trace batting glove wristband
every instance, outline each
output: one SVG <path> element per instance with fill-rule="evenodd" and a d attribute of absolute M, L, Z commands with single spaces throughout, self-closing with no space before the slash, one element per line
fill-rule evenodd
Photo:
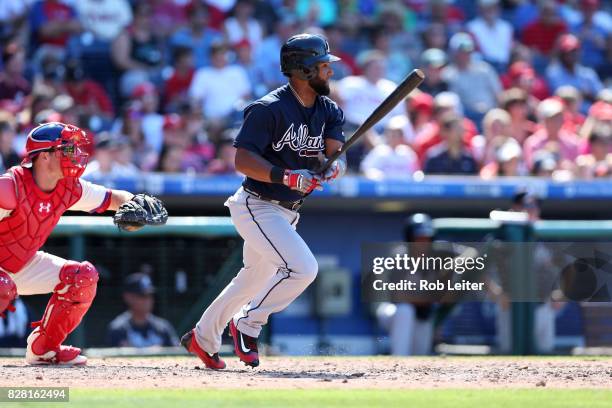
<path fill-rule="evenodd" d="M 302 169 L 298 170 L 284 170 L 283 184 L 293 190 L 296 190 L 304 194 L 310 193 L 314 190 L 321 190 L 323 189 L 320 183 L 320 178 L 308 170 Z"/>
<path fill-rule="evenodd" d="M 321 176 L 322 181 L 327 182 L 342 177 L 346 173 L 347 165 L 344 160 L 340 159 L 334 162 L 333 162 L 329 169 Z"/>

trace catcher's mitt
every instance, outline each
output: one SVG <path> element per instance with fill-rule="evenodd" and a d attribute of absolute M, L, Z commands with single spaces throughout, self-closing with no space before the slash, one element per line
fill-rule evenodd
<path fill-rule="evenodd" d="M 125 231 L 135 231 L 140 229 L 146 225 L 164 225 L 168 218 L 168 213 L 161 200 L 153 196 L 145 194 L 137 194 L 130 200 L 122 204 L 116 212 L 113 219 L 115 224 L 121 229 Z"/>

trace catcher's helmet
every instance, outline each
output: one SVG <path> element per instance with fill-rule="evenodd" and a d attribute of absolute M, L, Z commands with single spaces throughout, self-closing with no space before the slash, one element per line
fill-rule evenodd
<path fill-rule="evenodd" d="M 413 240 L 418 237 L 433 237 L 434 233 L 433 223 L 429 215 L 422 213 L 416 213 L 406 219 L 404 225 L 404 237 L 405 241 L 409 242 Z"/>
<path fill-rule="evenodd" d="M 314 78 L 317 74 L 317 64 L 323 62 L 328 62 L 339 61 L 340 58 L 329 53 L 329 45 L 326 39 L 318 35 L 304 34 L 300 34 L 291 37 L 285 42 L 281 48 L 280 56 L 282 73 L 289 77 L 293 74 L 297 74 L 300 79 L 307 80 Z"/>
<path fill-rule="evenodd" d="M 28 134 L 26 142 L 26 156 L 21 164 L 25 167 L 30 167 L 35 156 L 44 151 L 60 150 L 62 152 L 61 161 L 62 173 L 67 177 L 79 177 L 84 171 L 88 160 L 89 154 L 84 151 L 85 145 L 89 144 L 90 140 L 84 131 L 75 126 L 57 122 L 51 122 L 40 125 L 35 128 Z"/>

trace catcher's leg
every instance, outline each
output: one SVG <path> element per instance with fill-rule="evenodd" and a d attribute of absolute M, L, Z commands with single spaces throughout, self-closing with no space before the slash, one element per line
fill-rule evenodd
<path fill-rule="evenodd" d="M 32 294 L 53 292 L 41 321 L 32 324 L 37 328 L 29 335 L 26 356 L 26 362 L 33 364 L 46 364 L 79 365 L 86 363 L 86 358 L 80 355 L 81 349 L 60 345 L 66 338 L 78 325 L 89 308 L 95 296 L 98 274 L 92 263 L 82 262 L 66 261 L 58 257 L 39 252 L 34 259 L 21 271 L 13 276 L 20 294 Z"/>

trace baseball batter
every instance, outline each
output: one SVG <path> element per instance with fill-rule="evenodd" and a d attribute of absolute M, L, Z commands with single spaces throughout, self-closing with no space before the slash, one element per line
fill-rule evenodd
<path fill-rule="evenodd" d="M 12 302 L 17 295 L 52 294 L 41 320 L 32 324 L 36 327 L 27 340 L 26 362 L 35 365 L 84 365 L 87 360 L 79 348 L 62 345 L 67 336 L 76 328 L 91 305 L 96 293 L 98 274 L 92 263 L 66 260 L 39 250 L 46 240 L 64 212 L 70 210 L 102 213 L 107 210 L 117 210 L 125 203 L 130 204 L 135 196 L 128 192 L 110 189 L 79 179 L 87 165 L 88 155 L 83 149 L 88 142 L 86 134 L 79 128 L 61 123 L 47 123 L 37 127 L 28 134 L 26 145 L 27 155 L 21 165 L 12 168 L 0 177 L 0 313 L 14 310 Z"/>
<path fill-rule="evenodd" d="M 257 339 L 270 314 L 284 309 L 316 278 L 318 265 L 308 246 L 295 230 L 299 219 L 298 211 L 305 197 L 315 189 L 322 189 L 321 183 L 330 181 L 342 175 L 347 167 L 343 160 L 335 161 L 325 174 L 316 174 L 315 170 L 320 164 L 321 157 L 329 156 L 343 145 L 344 137 L 342 127 L 345 119 L 342 111 L 329 97 L 329 80 L 333 74 L 331 63 L 340 59 L 329 53 L 329 46 L 325 38 L 315 35 L 301 34 L 288 39 L 281 49 L 281 70 L 289 79 L 289 83 L 245 107 L 244 122 L 234 144 L 237 149 L 236 168 L 246 176 L 242 186 L 225 204 L 229 209 L 233 223 L 244 240 L 243 255 L 244 267 L 206 310 L 194 329 L 184 335 L 181 342 L 188 351 L 197 355 L 210 369 L 224 369 L 226 364 L 218 357 L 222 333 L 228 322 L 236 354 L 247 365 L 255 367 L 259 364 Z"/>

